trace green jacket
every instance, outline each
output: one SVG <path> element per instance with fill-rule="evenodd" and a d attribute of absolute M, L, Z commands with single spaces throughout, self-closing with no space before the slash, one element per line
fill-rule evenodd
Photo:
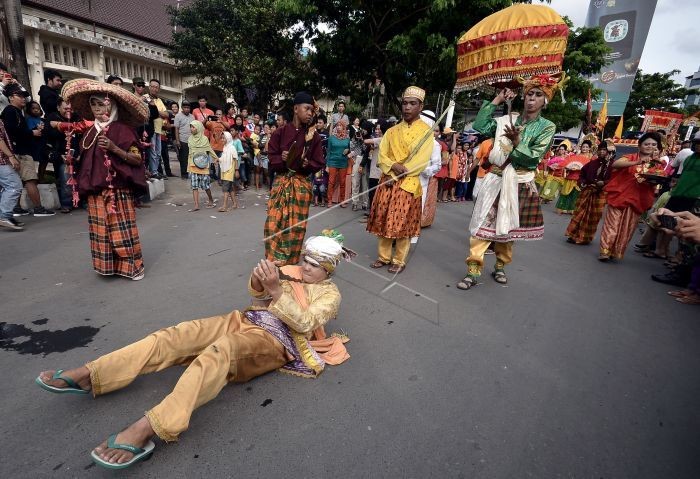
<path fill-rule="evenodd" d="M 538 118 L 525 124 L 519 144 L 510 154 L 511 163 L 516 169 L 535 170 L 545 154 L 550 148 L 556 129 L 554 123 L 540 116 Z M 483 134 L 492 138 L 495 136 L 497 126 L 493 114 L 497 106 L 485 100 L 473 124 L 473 128 Z M 520 126 L 522 117 L 520 115 L 513 125 Z"/>

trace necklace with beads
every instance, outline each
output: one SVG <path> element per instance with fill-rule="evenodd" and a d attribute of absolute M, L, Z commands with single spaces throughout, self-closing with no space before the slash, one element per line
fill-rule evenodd
<path fill-rule="evenodd" d="M 93 147 L 96 142 L 99 135 L 99 132 L 97 132 L 97 129 L 93 126 L 83 138 L 81 141 L 81 145 L 83 149 L 83 151 L 87 151 L 89 149 Z M 92 140 L 89 145 L 90 146 L 86 146 L 85 141 L 89 136 L 90 131 L 91 131 L 95 130 L 95 134 Z"/>

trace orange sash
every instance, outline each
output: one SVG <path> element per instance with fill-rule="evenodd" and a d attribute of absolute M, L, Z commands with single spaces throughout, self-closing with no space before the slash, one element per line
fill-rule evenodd
<path fill-rule="evenodd" d="M 345 348 L 343 338 L 334 335 L 327 337 L 324 327 L 321 326 L 312 333 L 312 340 L 309 341 L 310 346 L 316 351 L 324 362 L 331 365 L 339 365 L 351 357 Z M 294 296 L 299 305 L 304 309 L 308 308 L 308 303 L 303 286 L 303 282 L 289 281 Z M 281 267 L 282 273 L 295 279 L 302 280 L 302 275 L 301 266 L 294 266 L 288 265 Z"/>

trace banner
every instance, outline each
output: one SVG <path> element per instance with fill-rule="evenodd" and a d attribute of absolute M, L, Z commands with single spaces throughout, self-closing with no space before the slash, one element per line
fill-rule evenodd
<path fill-rule="evenodd" d="M 614 62 L 605 67 L 596 75 L 592 76 L 590 80 L 594 87 L 601 89 L 608 93 L 608 116 L 621 116 L 626 106 L 642 54 L 656 6 L 658 0 L 591 0 L 585 25 L 589 27 L 600 27 L 603 32 L 606 45 L 613 50 L 608 57 Z M 598 110 L 603 106 L 601 101 L 593 102 L 594 109 Z"/>
<path fill-rule="evenodd" d="M 677 113 L 672 113 L 663 111 L 651 110 L 646 110 L 643 123 L 641 127 L 642 132 L 662 130 L 669 136 L 675 136 L 679 128 L 683 121 L 683 114 Z"/>

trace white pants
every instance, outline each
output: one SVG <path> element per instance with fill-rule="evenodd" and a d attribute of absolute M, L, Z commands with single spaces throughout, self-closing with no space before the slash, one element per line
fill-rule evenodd
<path fill-rule="evenodd" d="M 362 156 L 356 156 L 354 159 L 354 163 L 352 171 L 352 195 L 353 199 L 352 202 L 354 206 L 368 207 L 368 196 L 366 192 L 368 188 L 367 183 L 367 177 L 365 173 L 360 174 L 359 171 L 360 165 L 362 161 Z M 359 195 L 362 191 L 363 195 Z"/>

